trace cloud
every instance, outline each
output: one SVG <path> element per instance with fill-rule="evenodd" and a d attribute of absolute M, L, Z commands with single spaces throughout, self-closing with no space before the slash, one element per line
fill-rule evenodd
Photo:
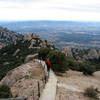
<path fill-rule="evenodd" d="M 60 10 L 64 10 L 68 11 L 66 10 L 71 11 L 73 11 L 82 12 L 80 11 L 85 12 L 99 12 L 100 14 L 100 8 L 99 6 L 97 10 L 97 7 L 82 7 L 84 8 L 80 7 L 76 6 L 78 7 L 49 7 L 51 8 L 47 7 L 50 9 L 56 9 Z"/>
<path fill-rule="evenodd" d="M 73 20 L 78 21 L 76 20 L 87 21 L 100 21 L 100 17 L 99 19 L 100 13 L 100 9 L 99 4 L 100 6 L 100 1 L 98 0 L 16 0 L 16 3 L 15 0 L 0 0 L 0 20 Z"/>
<path fill-rule="evenodd" d="M 13 2 L 36 2 L 41 0 L 0 0 L 0 1 Z"/>

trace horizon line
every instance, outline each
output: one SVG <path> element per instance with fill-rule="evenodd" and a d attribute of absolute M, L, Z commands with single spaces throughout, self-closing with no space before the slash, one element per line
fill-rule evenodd
<path fill-rule="evenodd" d="M 36 21 L 44 21 L 57 22 L 100 22 L 100 21 L 88 21 L 76 20 L 44 20 L 40 19 L 42 20 L 0 20 L 0 22 L 27 22 L 31 21 L 29 22 Z"/>

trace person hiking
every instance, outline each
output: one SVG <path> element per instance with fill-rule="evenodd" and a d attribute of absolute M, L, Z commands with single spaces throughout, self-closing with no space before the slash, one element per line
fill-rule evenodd
<path fill-rule="evenodd" d="M 44 62 L 46 62 L 48 74 L 49 75 L 51 64 L 50 60 L 48 59 Z"/>

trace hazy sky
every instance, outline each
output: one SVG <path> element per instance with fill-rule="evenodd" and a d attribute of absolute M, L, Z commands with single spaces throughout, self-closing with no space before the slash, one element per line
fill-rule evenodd
<path fill-rule="evenodd" d="M 14 21 L 23 20 L 66 20 L 83 21 L 100 21 L 100 0 L 0 0 L 0 21 L 7 21 L 16 20 Z"/>

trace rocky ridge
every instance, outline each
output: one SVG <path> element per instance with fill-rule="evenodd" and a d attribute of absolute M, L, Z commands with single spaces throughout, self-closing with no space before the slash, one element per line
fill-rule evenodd
<path fill-rule="evenodd" d="M 62 52 L 66 54 L 66 56 L 70 56 L 74 58 L 78 61 L 82 62 L 83 61 L 90 60 L 94 60 L 95 59 L 99 60 L 100 56 L 100 50 L 94 49 L 78 49 L 66 47 L 65 46 Z"/>
<path fill-rule="evenodd" d="M 24 35 L 24 42 L 26 40 L 30 41 L 30 45 L 29 48 L 39 49 L 39 48 L 43 47 L 47 47 L 51 49 L 56 49 L 55 45 L 53 43 L 46 40 L 42 40 L 40 37 L 40 35 L 36 34 L 28 33 Z"/>
<path fill-rule="evenodd" d="M 1 48 L 7 45 L 14 43 L 18 40 L 23 38 L 23 36 L 22 35 L 15 32 L 11 31 L 6 28 L 0 27 L 0 48 Z"/>
<path fill-rule="evenodd" d="M 48 40 L 42 40 L 38 34 L 34 34 L 28 33 L 26 34 L 22 37 L 24 38 L 11 45 L 5 47 L 1 49 L 0 50 L 0 80 L 5 76 L 7 72 L 15 68 L 24 63 L 26 63 L 32 60 L 33 59 L 38 57 L 38 53 L 37 55 L 39 49 L 42 47 L 47 47 L 51 49 L 56 49 L 53 43 L 51 42 L 46 41 Z"/>
<path fill-rule="evenodd" d="M 9 86 L 11 90 L 12 95 L 15 99 L 16 97 L 19 98 L 23 98 L 27 97 L 27 100 L 33 100 L 31 99 L 37 100 L 38 98 L 38 81 L 40 85 L 40 93 L 42 92 L 45 84 L 44 85 L 44 80 L 41 80 L 44 78 L 45 74 L 45 73 L 42 67 L 41 68 L 41 64 L 33 60 L 25 64 L 23 64 L 20 66 L 8 72 L 8 73 L 0 82 L 0 84 L 4 84 Z M 34 97 L 33 95 L 34 92 Z"/>

